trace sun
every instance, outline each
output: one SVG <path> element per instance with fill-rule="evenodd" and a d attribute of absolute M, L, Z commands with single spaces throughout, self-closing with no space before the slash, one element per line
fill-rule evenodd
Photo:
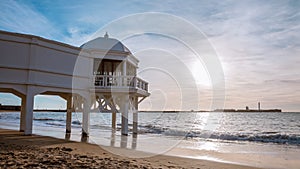
<path fill-rule="evenodd" d="M 202 85 L 207 87 L 211 86 L 210 76 L 209 75 L 205 67 L 200 61 L 196 60 L 194 60 L 194 61 L 187 64 L 189 69 L 190 69 L 190 70 L 197 85 Z"/>

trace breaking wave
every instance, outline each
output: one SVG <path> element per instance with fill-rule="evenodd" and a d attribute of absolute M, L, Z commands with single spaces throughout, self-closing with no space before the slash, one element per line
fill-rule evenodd
<path fill-rule="evenodd" d="M 262 132 L 257 134 L 251 133 L 223 133 L 203 131 L 190 131 L 180 130 L 168 128 L 163 128 L 158 126 L 152 125 L 146 125 L 142 126 L 138 126 L 140 127 L 140 132 L 141 134 L 145 133 L 161 134 L 167 136 L 183 137 L 187 139 L 198 139 L 196 138 L 205 139 L 215 139 L 219 140 L 236 141 L 247 141 L 254 142 L 271 143 L 284 144 L 295 145 L 299 145 L 300 147 L 300 135 L 292 134 L 291 135 L 285 134 L 281 134 L 277 132 Z"/>

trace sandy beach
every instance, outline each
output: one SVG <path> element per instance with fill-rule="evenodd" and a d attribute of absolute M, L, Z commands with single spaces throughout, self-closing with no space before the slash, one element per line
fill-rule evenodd
<path fill-rule="evenodd" d="M 119 168 L 199 168 L 203 169 L 216 168 L 229 169 L 233 168 L 238 169 L 253 169 L 254 167 L 245 166 L 193 159 L 159 155 L 147 158 L 128 158 L 115 155 L 104 150 L 99 146 L 87 143 L 70 141 L 44 136 L 35 135 L 29 136 L 24 136 L 21 132 L 4 129 L 0 129 L 0 168 L 80 168 L 112 168 L 110 169 Z M 116 148 L 120 151 L 129 151 L 125 153 L 144 153 L 126 149 Z"/>

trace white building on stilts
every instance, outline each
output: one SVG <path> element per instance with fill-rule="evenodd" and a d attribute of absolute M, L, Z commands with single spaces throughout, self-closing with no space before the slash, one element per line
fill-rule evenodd
<path fill-rule="evenodd" d="M 138 104 L 149 95 L 147 82 L 137 77 L 138 59 L 119 41 L 115 39 L 109 38 L 107 34 L 103 37 L 99 37 L 84 44 L 80 47 L 76 47 L 66 44 L 42 38 L 36 36 L 0 31 L 0 92 L 11 93 L 21 98 L 20 129 L 26 135 L 32 135 L 33 121 L 34 95 L 56 95 L 65 99 L 67 103 L 66 128 L 66 133 L 71 133 L 72 112 L 77 111 L 82 111 L 82 136 L 89 136 L 89 129 L 90 113 L 93 109 L 102 112 L 111 112 L 112 116 L 112 129 L 116 129 L 116 113 L 120 112 L 122 116 L 121 127 L 121 131 L 122 135 L 128 135 L 128 113 L 133 113 L 132 120 L 133 124 L 132 131 L 135 135 L 138 131 Z"/>

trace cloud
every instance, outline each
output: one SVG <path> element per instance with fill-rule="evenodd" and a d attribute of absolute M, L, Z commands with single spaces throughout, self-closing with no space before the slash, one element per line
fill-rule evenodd
<path fill-rule="evenodd" d="M 92 36 L 95 31 L 117 18 L 140 12 L 163 12 L 182 17 L 195 25 L 204 32 L 216 50 L 224 68 L 227 96 L 227 106 L 239 106 L 250 103 L 256 104 L 258 98 L 268 101 L 270 106 L 284 105 L 284 101 L 281 97 L 285 97 L 287 110 L 290 104 L 293 110 L 300 110 L 300 105 L 295 107 L 300 101 L 299 81 L 295 78 L 300 76 L 299 58 L 300 50 L 300 1 L 237 1 L 233 0 L 217 1 L 173 1 L 169 0 L 163 1 L 133 1 L 93 1 L 88 3 L 74 2 L 67 5 L 62 2 L 51 2 L 27 3 L 19 1 L 3 1 L 0 5 L 1 9 L 0 28 L 5 30 L 33 34 L 79 46 Z M 144 43 L 129 41 L 127 42 L 130 49 L 141 49 L 153 45 L 166 49 L 170 49 L 178 55 L 187 55 L 182 48 L 174 48 L 172 43 L 168 43 L 155 39 L 145 39 Z M 212 98 L 209 90 L 202 86 L 200 92 L 203 97 L 203 102 Z M 172 30 L 172 24 L 165 28 Z M 120 32 L 126 28 L 119 28 Z M 187 36 L 192 37 L 192 35 L 186 34 Z M 282 100 L 279 105 L 278 100 Z"/>
<path fill-rule="evenodd" d="M 231 3 L 228 1 L 230 5 L 225 5 L 217 14 L 209 16 L 206 20 L 200 21 L 199 27 L 208 35 L 208 37 L 215 47 L 225 67 L 226 87 L 228 101 L 228 105 L 237 105 L 245 101 L 254 102 L 259 98 L 274 101 L 274 107 L 276 107 L 276 100 L 282 100 L 282 96 L 290 101 L 300 102 L 300 94 L 298 88 L 295 84 L 300 84 L 300 82 L 294 79 L 300 75 L 299 58 L 299 43 L 300 39 L 299 32 L 300 19 L 299 14 L 299 5 L 293 5 L 286 2 L 272 1 L 272 3 L 259 1 L 244 1 Z M 293 80 L 286 84 L 281 82 L 288 79 Z M 274 84 L 264 82 L 269 80 L 274 82 Z M 276 92 L 283 91 L 279 94 Z M 293 99 L 288 99 L 288 96 Z"/>
<path fill-rule="evenodd" d="M 0 22 L 0 28 L 6 30 L 10 31 L 15 32 L 30 34 L 41 36 L 52 39 L 55 39 L 60 36 L 60 34 L 57 28 L 53 26 L 49 20 L 40 13 L 35 10 L 28 5 L 19 3 L 18 1 L 2 1 L 0 7 L 1 8 L 0 15 L 1 15 Z"/>

